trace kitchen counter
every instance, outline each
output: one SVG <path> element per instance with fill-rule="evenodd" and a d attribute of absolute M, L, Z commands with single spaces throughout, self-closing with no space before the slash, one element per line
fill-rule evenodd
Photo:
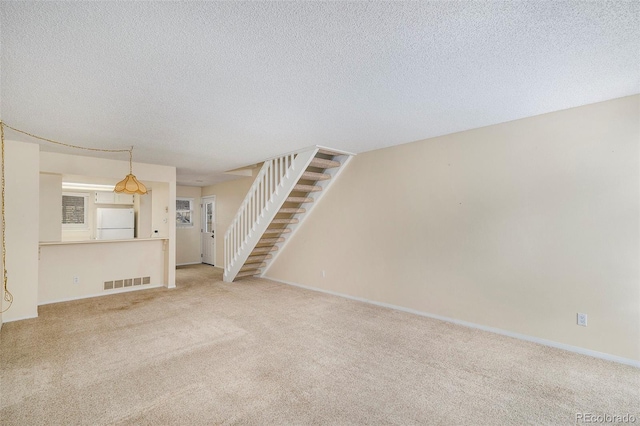
<path fill-rule="evenodd" d="M 40 242 L 39 247 L 39 267 L 38 304 L 44 304 L 112 294 L 121 292 L 140 290 L 155 287 L 168 286 L 169 238 L 142 238 L 140 239 L 63 241 L 57 242 Z"/>
<path fill-rule="evenodd" d="M 148 241 L 162 241 L 166 243 L 168 240 L 168 238 L 159 238 L 141 238 L 118 240 L 89 240 L 67 241 L 45 242 L 39 242 L 40 246 L 64 245 L 87 244 L 91 244 L 114 243 L 141 242 Z"/>

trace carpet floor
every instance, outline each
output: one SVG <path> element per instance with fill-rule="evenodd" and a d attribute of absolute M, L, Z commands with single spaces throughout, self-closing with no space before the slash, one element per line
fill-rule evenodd
<path fill-rule="evenodd" d="M 202 265 L 178 268 L 176 289 L 155 289 L 42 306 L 37 319 L 6 323 L 0 334 L 0 425 L 108 425 L 323 424 L 544 425 L 576 424 L 576 414 L 634 415 L 640 425 L 640 369 L 351 300 L 254 278 L 231 284 L 221 281 L 221 270 Z"/>

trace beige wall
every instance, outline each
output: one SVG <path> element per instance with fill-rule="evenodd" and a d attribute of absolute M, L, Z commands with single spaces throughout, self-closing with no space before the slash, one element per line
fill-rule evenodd
<path fill-rule="evenodd" d="M 35 144 L 6 141 L 5 152 L 5 168 L 6 190 L 5 198 L 6 228 L 6 268 L 8 275 L 8 289 L 13 295 L 14 301 L 10 308 L 3 314 L 0 320 L 6 322 L 37 316 L 37 300 L 39 220 L 39 146 Z M 7 309 L 7 303 L 0 297 L 2 310 Z"/>
<path fill-rule="evenodd" d="M 39 237 L 40 241 L 60 241 L 62 237 L 61 232 L 62 215 L 61 211 L 62 199 L 62 176 L 58 174 L 48 174 L 42 173 L 39 177 L 39 192 L 40 196 L 39 213 Z"/>
<path fill-rule="evenodd" d="M 135 208 L 137 212 L 136 221 L 136 238 L 152 238 L 153 234 L 152 225 L 152 213 L 153 215 L 152 205 L 153 191 L 148 188 L 147 194 L 143 196 L 134 197 Z"/>
<path fill-rule="evenodd" d="M 202 197 L 214 195 L 216 196 L 215 214 L 216 222 L 215 228 L 217 233 L 216 244 L 216 266 L 223 267 L 224 261 L 224 236 L 228 227 L 235 216 L 241 203 L 247 194 L 254 180 L 254 177 L 246 177 L 202 188 Z"/>
<path fill-rule="evenodd" d="M 39 290 L 38 303 L 43 304 L 116 293 L 124 291 L 135 290 L 157 286 L 166 285 L 164 268 L 166 240 L 134 240 L 123 242 L 96 242 L 44 245 L 40 248 L 39 276 L 38 283 Z M 146 277 L 151 277 L 151 284 L 104 291 L 104 282 L 107 281 Z"/>
<path fill-rule="evenodd" d="M 200 240 L 201 218 L 201 210 L 200 206 L 201 200 L 201 187 L 177 186 L 176 193 L 178 197 L 191 198 L 194 200 L 193 205 L 193 226 L 176 228 L 176 252 L 177 258 L 176 263 L 179 264 L 201 263 L 201 244 Z"/>
<path fill-rule="evenodd" d="M 640 96 L 633 96 L 357 155 L 310 215 L 266 274 L 274 278 L 512 332 L 640 361 L 640 204 L 639 191 Z M 588 327 L 576 326 L 576 312 L 588 313 Z"/>

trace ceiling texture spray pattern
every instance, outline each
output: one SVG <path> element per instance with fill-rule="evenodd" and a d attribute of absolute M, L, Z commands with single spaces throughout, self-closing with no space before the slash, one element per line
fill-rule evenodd
<path fill-rule="evenodd" d="M 477 2 L 0 2 L 1 81 L 0 108 L 1 118 L 12 126 L 49 138 L 91 147 L 114 148 L 136 146 L 136 161 L 176 166 L 180 185 L 205 185 L 232 178 L 222 172 L 315 144 L 319 144 L 356 153 L 634 94 L 640 92 L 640 1 Z M 18 134 L 8 133 L 7 138 L 23 140 Z"/>

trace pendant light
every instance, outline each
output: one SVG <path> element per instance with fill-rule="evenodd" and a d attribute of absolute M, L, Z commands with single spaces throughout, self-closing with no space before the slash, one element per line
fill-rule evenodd
<path fill-rule="evenodd" d="M 133 147 L 129 150 L 130 160 L 130 172 L 124 179 L 117 183 L 114 189 L 114 192 L 118 193 L 135 194 L 139 194 L 143 195 L 147 193 L 147 190 L 145 185 L 138 181 L 136 177 L 132 173 L 132 155 Z"/>

